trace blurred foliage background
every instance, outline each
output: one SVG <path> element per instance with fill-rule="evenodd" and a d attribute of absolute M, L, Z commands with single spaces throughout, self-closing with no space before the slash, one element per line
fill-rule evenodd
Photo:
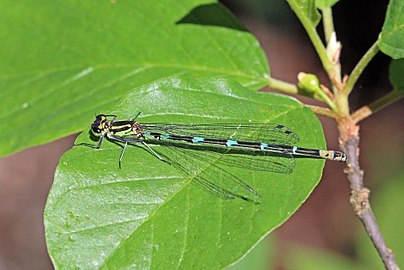
<path fill-rule="evenodd" d="M 362 225 L 354 215 L 349 204 L 349 185 L 346 177 L 335 164 L 327 163 L 321 183 L 306 202 L 293 217 L 261 243 L 244 260 L 230 269 L 247 269 L 246 265 L 253 264 L 261 269 L 383 269 L 382 264 L 371 242 L 362 229 Z M 403 115 L 404 104 L 402 100 L 362 122 L 361 128 L 361 161 L 365 174 L 365 185 L 371 189 L 371 203 L 388 246 L 395 252 L 398 264 L 403 267 L 404 244 L 399 235 L 404 235 L 400 224 L 404 217 L 398 214 L 403 211 L 403 203 L 399 196 L 404 190 L 402 165 L 404 161 L 404 120 L 392 115 Z M 304 30 L 286 2 L 257 0 L 248 1 L 223 1 L 262 43 L 271 62 L 271 72 L 274 77 L 296 82 L 296 72 L 302 71 L 322 74 L 321 66 Z M 333 16 L 338 39 L 343 45 L 341 60 L 343 74 L 349 73 L 360 58 L 377 38 L 382 26 L 388 1 L 360 1 L 339 1 L 333 8 Z M 350 98 L 351 109 L 353 110 L 369 103 L 389 92 L 391 88 L 388 79 L 388 67 L 391 59 L 380 52 L 371 62 L 364 72 Z M 330 120 L 322 118 L 329 147 L 336 146 L 335 128 Z M 307 59 L 313 60 L 308 64 Z M 303 102 L 310 103 L 303 98 Z"/>

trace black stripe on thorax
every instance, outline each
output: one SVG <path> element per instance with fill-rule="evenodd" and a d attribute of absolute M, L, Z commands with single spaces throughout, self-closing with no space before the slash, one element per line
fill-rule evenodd
<path fill-rule="evenodd" d="M 118 121 L 121 123 L 114 122 L 112 126 L 110 127 L 110 131 L 113 133 L 117 133 L 125 131 L 130 131 L 132 128 L 132 123 L 128 122 L 129 123 L 122 123 L 128 121 Z"/>

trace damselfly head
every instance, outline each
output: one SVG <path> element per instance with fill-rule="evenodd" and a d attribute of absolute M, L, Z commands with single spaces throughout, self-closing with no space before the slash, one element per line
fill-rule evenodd
<path fill-rule="evenodd" d="M 108 129 L 109 124 L 108 126 L 107 116 L 103 114 L 99 114 L 101 115 L 97 115 L 95 120 L 91 126 L 91 130 L 93 134 L 93 135 L 98 137 L 102 135 L 102 132 L 106 129 Z"/>

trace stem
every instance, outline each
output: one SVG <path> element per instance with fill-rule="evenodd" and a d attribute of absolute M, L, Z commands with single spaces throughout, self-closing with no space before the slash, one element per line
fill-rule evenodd
<path fill-rule="evenodd" d="M 275 79 L 271 77 L 268 81 L 268 87 L 269 87 L 291 94 L 298 94 L 298 89 L 296 85 L 279 80 Z"/>
<path fill-rule="evenodd" d="M 340 145 L 347 155 L 348 159 L 348 163 L 346 171 L 349 181 L 350 181 L 351 193 L 350 201 L 355 213 L 363 224 L 368 234 L 384 264 L 387 269 L 399 269 L 392 251 L 387 247 L 379 228 L 369 202 L 369 189 L 364 187 L 363 178 L 364 174 L 359 165 L 359 127 L 350 119 L 345 118 L 339 122 L 339 128 L 342 139 Z M 346 123 L 343 122 L 345 119 Z"/>
<path fill-rule="evenodd" d="M 357 123 L 362 120 L 366 118 L 376 112 L 395 102 L 404 97 L 404 91 L 402 90 L 393 90 L 391 92 L 367 106 L 364 106 L 352 114 L 352 117 L 355 123 Z"/>
<path fill-rule="evenodd" d="M 305 27 L 309 37 L 321 61 L 324 68 L 327 73 L 329 78 L 333 78 L 334 76 L 334 70 L 333 65 L 329 58 L 328 57 L 326 50 L 317 32 L 316 32 L 314 27 Z"/>
<path fill-rule="evenodd" d="M 312 21 L 304 14 L 303 13 L 300 8 L 296 1 L 288 1 L 288 2 L 291 7 L 295 12 L 301 22 L 307 33 L 317 53 L 318 54 L 323 66 L 329 77 L 329 78 L 333 78 L 334 77 L 333 72 L 334 68 L 332 63 L 328 57 L 327 54 L 326 50 L 316 30 L 316 28 Z"/>
<path fill-rule="evenodd" d="M 309 108 L 315 113 L 319 115 L 325 116 L 330 118 L 337 119 L 338 117 L 338 115 L 334 112 L 331 110 L 327 108 L 320 107 L 311 105 L 304 105 Z"/>
<path fill-rule="evenodd" d="M 350 77 L 346 83 L 342 88 L 338 87 L 341 82 L 341 77 L 339 65 L 339 59 L 338 48 L 334 50 L 332 42 L 332 17 L 331 10 L 323 9 L 324 22 L 324 29 L 331 57 L 329 58 L 323 44 L 316 31 L 315 26 L 301 11 L 295 1 L 287 1 L 298 16 L 311 40 L 326 72 L 332 83 L 336 105 L 338 109 L 339 118 L 337 118 L 339 131 L 341 137 L 340 142 L 340 148 L 347 153 L 348 163 L 346 171 L 351 187 L 351 196 L 350 200 L 356 214 L 362 222 L 369 236 L 387 269 L 399 269 L 394 256 L 390 249 L 388 249 L 379 229 L 376 220 L 369 203 L 369 190 L 363 186 L 363 172 L 360 167 L 359 162 L 359 128 L 354 121 L 349 115 L 349 105 L 348 98 L 354 86 L 364 69 L 379 50 L 377 40 L 359 61 L 351 73 Z M 322 113 L 326 114 L 326 110 L 316 109 Z"/>
<path fill-rule="evenodd" d="M 329 97 L 325 92 L 321 91 L 315 93 L 320 96 L 322 101 L 326 102 L 329 107 L 335 112 L 339 111 L 338 110 L 337 106 L 335 104 Z"/>
<path fill-rule="evenodd" d="M 352 90 L 355 84 L 365 68 L 368 64 L 379 51 L 378 45 L 379 41 L 378 39 L 369 49 L 363 56 L 357 64 L 351 73 L 351 74 L 346 84 L 343 89 L 343 93 L 348 96 Z"/>
<path fill-rule="evenodd" d="M 330 7 L 326 7 L 326 8 L 321 9 L 323 20 L 323 25 L 326 42 L 328 44 L 331 38 L 331 36 L 334 31 L 334 26 L 333 19 L 332 10 Z"/>
<path fill-rule="evenodd" d="M 336 101 L 337 106 L 339 110 L 339 113 L 343 116 L 347 117 L 349 114 L 349 104 L 348 97 L 345 93 L 341 92 L 340 92 L 334 96 Z"/>

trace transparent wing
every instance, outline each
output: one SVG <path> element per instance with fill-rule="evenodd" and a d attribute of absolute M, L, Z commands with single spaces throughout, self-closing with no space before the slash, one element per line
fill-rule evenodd
<path fill-rule="evenodd" d="M 259 151 L 241 150 L 235 151 L 231 149 L 217 161 L 228 166 L 244 168 L 255 171 L 262 171 L 286 174 L 292 173 L 295 166 L 295 160 L 291 154 L 280 154 L 263 151 Z"/>
<path fill-rule="evenodd" d="M 156 141 L 148 141 L 148 143 L 156 143 L 162 146 L 167 151 L 162 154 L 165 158 L 186 175 L 191 177 L 195 182 L 206 189 L 223 198 L 239 198 L 251 202 L 257 202 L 259 195 L 250 185 L 227 170 L 220 167 L 220 165 L 224 165 L 229 168 L 234 167 L 244 168 L 256 171 L 263 171 L 279 173 L 291 173 L 295 165 L 295 159 L 290 155 L 274 155 L 267 152 L 243 150 L 237 150 L 226 148 L 208 147 L 201 145 L 195 145 L 183 143 Z"/>
<path fill-rule="evenodd" d="M 247 124 L 198 124 L 194 125 L 172 124 L 167 124 L 156 123 L 152 124 L 140 124 L 145 133 L 146 131 L 175 135 L 199 137 L 215 139 L 234 140 L 244 141 L 261 142 L 271 144 L 296 144 L 299 140 L 299 136 L 286 126 L 278 124 L 249 123 Z"/>
<path fill-rule="evenodd" d="M 165 148 L 167 151 L 167 155 L 158 152 L 170 161 L 173 166 L 174 166 L 187 176 L 191 177 L 192 181 L 201 187 L 211 192 L 215 195 L 225 199 L 231 199 L 238 198 L 253 203 L 259 203 L 260 196 L 252 187 L 242 180 L 225 170 L 213 164 L 211 160 L 206 157 L 206 153 L 200 151 L 170 146 Z M 215 153 L 216 156 L 221 154 Z"/>

